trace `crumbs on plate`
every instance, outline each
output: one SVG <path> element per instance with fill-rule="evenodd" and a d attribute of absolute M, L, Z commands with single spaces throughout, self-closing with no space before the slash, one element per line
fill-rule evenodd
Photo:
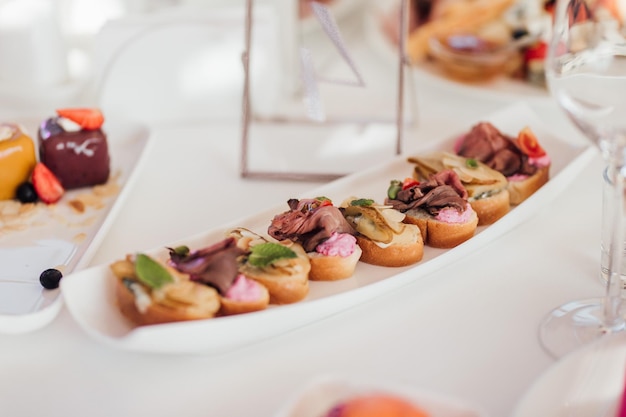
<path fill-rule="evenodd" d="M 75 197 L 66 201 L 62 200 L 55 204 L 46 204 L 42 202 L 30 203 L 22 203 L 17 200 L 0 200 L 0 238 L 7 235 L 46 225 L 51 219 L 71 228 L 91 226 L 96 220 L 96 216 L 90 216 L 82 219 L 82 216 L 91 212 L 105 208 L 108 200 L 118 194 L 121 188 L 118 182 L 119 172 L 114 175 L 104 184 L 90 187 Z M 80 233 L 75 236 L 75 241 L 83 241 L 86 237 L 85 233 Z M 72 218 L 66 214 L 81 216 L 81 218 Z M 63 208 L 70 208 L 68 212 Z"/>

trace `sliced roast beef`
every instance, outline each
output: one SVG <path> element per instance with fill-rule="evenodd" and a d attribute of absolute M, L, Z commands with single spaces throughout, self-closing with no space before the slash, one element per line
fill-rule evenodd
<path fill-rule="evenodd" d="M 506 176 L 510 176 L 516 174 L 520 169 L 522 165 L 522 159 L 519 154 L 515 153 L 508 149 L 504 149 L 500 151 L 492 155 L 492 156 L 486 163 L 489 167 L 496 170 L 500 172 Z"/>
<path fill-rule="evenodd" d="M 177 270 L 183 273 L 189 274 L 191 280 L 197 281 L 213 287 L 221 294 L 225 294 L 239 274 L 238 267 L 237 258 L 245 253 L 242 249 L 238 248 L 234 238 L 227 238 L 211 246 L 192 252 L 186 255 L 179 255 L 174 250 L 170 250 L 170 263 Z"/>
<path fill-rule="evenodd" d="M 495 151 L 494 143 L 499 141 L 499 131 L 492 129 L 491 125 L 487 123 L 480 123 L 473 127 L 464 137 L 461 142 L 457 153 L 467 158 L 474 158 L 483 162 L 491 158 Z"/>
<path fill-rule="evenodd" d="M 528 157 L 517 147 L 512 138 L 504 134 L 489 122 L 481 122 L 474 126 L 465 136 L 461 142 L 457 153 L 461 156 L 468 158 L 473 158 L 482 162 L 491 168 L 497 170 L 507 177 L 518 174 L 525 175 L 533 175 L 536 171 L 536 167 L 532 166 L 528 163 Z"/>
<path fill-rule="evenodd" d="M 460 212 L 464 211 L 466 209 L 467 201 L 458 195 L 458 193 L 450 185 L 442 185 L 432 189 L 426 194 L 422 200 L 422 205 L 430 214 L 434 215 L 438 214 L 441 209 L 446 208 L 453 208 Z"/>
<path fill-rule="evenodd" d="M 301 244 L 306 252 L 312 252 L 321 243 L 331 237 L 333 233 L 344 233 L 355 234 L 355 231 L 345 219 L 339 209 L 334 206 L 324 206 L 316 208 L 310 211 L 304 210 L 298 210 L 299 205 L 295 205 L 296 211 L 292 210 L 275 216 L 268 229 L 268 234 L 278 240 L 283 240 L 288 239 Z"/>
<path fill-rule="evenodd" d="M 457 194 L 464 199 L 467 199 L 468 195 L 467 191 L 455 171 L 447 169 L 434 174 L 425 182 L 420 184 L 420 189 L 421 187 L 423 193 L 428 187 L 434 187 L 442 185 L 446 185 L 452 187 Z"/>
<path fill-rule="evenodd" d="M 432 215 L 437 215 L 439 211 L 445 208 L 453 208 L 460 212 L 465 211 L 467 204 L 467 193 L 456 173 L 451 170 L 444 170 L 432 175 L 426 180 L 414 186 L 399 191 L 395 199 L 386 199 L 384 204 L 390 204 L 394 209 L 404 212 L 414 209 L 421 209 L 426 211 Z"/>

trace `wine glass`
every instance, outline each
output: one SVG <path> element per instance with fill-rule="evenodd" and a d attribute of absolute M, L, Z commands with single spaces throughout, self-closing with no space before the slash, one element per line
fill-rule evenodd
<path fill-rule="evenodd" d="M 551 38 L 546 63 L 546 77 L 551 94 L 580 131 L 598 146 L 607 165 L 606 174 L 608 189 L 602 214 L 609 242 L 607 285 L 604 297 L 570 302 L 555 309 L 545 318 L 540 327 L 540 341 L 547 352 L 557 358 L 562 356 L 582 345 L 608 334 L 625 331 L 626 324 L 623 313 L 621 267 L 624 244 L 623 226 L 624 216 L 624 190 L 626 170 L 626 28 L 625 9 L 621 10 L 617 0 L 557 0 L 554 12 Z"/>

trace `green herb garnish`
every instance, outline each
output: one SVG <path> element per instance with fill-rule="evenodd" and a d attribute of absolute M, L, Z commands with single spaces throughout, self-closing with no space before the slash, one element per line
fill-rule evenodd
<path fill-rule="evenodd" d="M 314 199 L 321 202 L 326 201 L 332 202 L 331 199 L 328 198 L 324 196 L 323 196 L 314 197 L 316 198 Z"/>
<path fill-rule="evenodd" d="M 467 158 L 469 159 L 466 159 L 466 166 L 470 168 L 478 168 L 479 165 L 476 159 L 471 158 Z"/>
<path fill-rule="evenodd" d="M 389 187 L 387 191 L 387 196 L 391 199 L 396 199 L 399 191 L 402 189 L 402 183 L 398 180 L 392 180 Z"/>
<path fill-rule="evenodd" d="M 270 242 L 253 245 L 250 250 L 251 252 L 248 258 L 248 263 L 257 267 L 265 267 L 280 259 L 287 259 L 296 258 L 297 254 L 291 249 L 281 244 Z"/>
<path fill-rule="evenodd" d="M 172 276 L 164 266 L 148 256 L 144 254 L 137 254 L 135 264 L 135 272 L 140 281 L 146 285 L 154 289 L 157 289 L 168 283 L 175 282 Z"/>
<path fill-rule="evenodd" d="M 350 203 L 351 206 L 370 206 L 374 204 L 374 200 L 370 199 L 355 199 L 357 200 L 352 200 Z"/>
<path fill-rule="evenodd" d="M 190 250 L 188 246 L 182 245 L 183 246 L 178 246 L 174 248 L 168 248 L 170 252 L 170 254 L 175 255 L 182 257 L 186 257 L 190 252 Z"/>

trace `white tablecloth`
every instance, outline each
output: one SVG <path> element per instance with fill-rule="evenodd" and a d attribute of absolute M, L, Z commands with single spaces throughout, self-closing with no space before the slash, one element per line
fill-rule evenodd
<path fill-rule="evenodd" d="M 604 289 L 599 279 L 600 174 L 602 163 L 598 157 L 550 204 L 520 226 L 468 256 L 405 287 L 321 321 L 233 352 L 216 356 L 139 354 L 116 350 L 96 342 L 81 331 L 65 309 L 48 327 L 24 335 L 0 335 L 0 414 L 4 416 L 93 417 L 128 416 L 272 416 L 290 396 L 316 376 L 330 372 L 401 382 L 455 396 L 483 406 L 491 416 L 508 416 L 524 392 L 554 361 L 539 346 L 537 328 L 544 315 L 561 303 L 578 298 L 601 295 Z M 154 144 L 133 191 L 91 264 L 103 264 L 134 250 L 152 248 L 210 229 L 276 205 L 319 184 L 310 183 L 242 180 L 239 175 L 239 125 L 236 119 L 228 121 L 152 127 Z M 416 134 L 427 136 L 464 131 L 472 123 L 516 100 L 513 96 L 495 94 L 484 98 L 472 91 L 454 91 L 426 82 L 418 83 L 420 118 Z M 533 99 L 530 104 L 545 121 L 561 126 L 566 137 L 573 129 L 551 100 Z"/>

